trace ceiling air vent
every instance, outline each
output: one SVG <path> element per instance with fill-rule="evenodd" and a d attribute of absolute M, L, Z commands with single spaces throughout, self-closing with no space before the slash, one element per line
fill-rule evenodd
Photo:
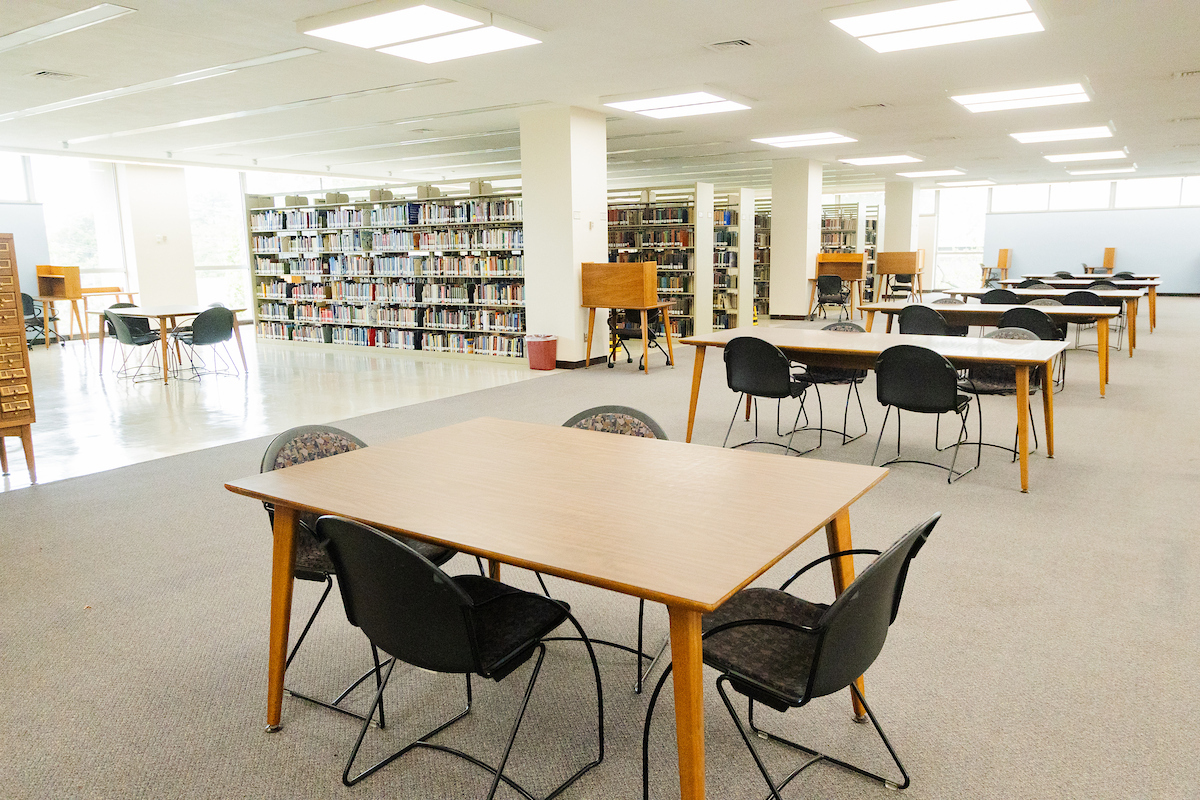
<path fill-rule="evenodd" d="M 756 43 L 750 40 L 740 39 L 736 39 L 712 43 L 705 45 L 706 49 L 718 52 L 739 51 L 757 47 Z"/>
<path fill-rule="evenodd" d="M 80 75 L 54 71 L 48 70 L 40 70 L 30 74 L 30 78 L 60 81 L 72 81 L 84 77 Z"/>
<path fill-rule="evenodd" d="M 1193 70 L 1178 72 L 1173 74 L 1173 77 L 1177 79 L 1184 79 L 1200 77 L 1200 69 Z"/>
<path fill-rule="evenodd" d="M 1200 122 L 1200 116 L 1192 116 L 1191 117 L 1187 117 L 1175 118 L 1168 121 L 1174 123 L 1181 123 Z"/>
<path fill-rule="evenodd" d="M 884 103 L 871 103 L 862 105 L 854 106 L 852 110 L 867 111 L 871 111 L 888 110 L 894 107 L 890 104 Z"/>

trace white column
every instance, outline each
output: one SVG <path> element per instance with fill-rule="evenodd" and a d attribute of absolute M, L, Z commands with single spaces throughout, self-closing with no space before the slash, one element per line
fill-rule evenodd
<path fill-rule="evenodd" d="M 772 161 L 772 201 L 771 256 L 769 313 L 774 316 L 799 318 L 807 313 L 809 297 L 808 278 L 815 268 L 816 255 L 820 252 L 820 228 L 823 167 L 820 162 L 804 159 L 784 159 Z"/>
<path fill-rule="evenodd" d="M 713 310 L 714 272 L 713 268 L 714 248 L 714 188 L 712 184 L 699 182 L 695 186 L 695 233 L 693 245 L 694 285 L 695 296 L 694 303 L 695 324 L 694 333 L 698 335 L 713 333 Z"/>
<path fill-rule="evenodd" d="M 120 187 L 122 222 L 125 235 L 126 257 L 131 277 L 139 292 L 139 305 L 197 304 L 196 273 L 184 170 L 177 168 L 123 164 L 118 167 Z"/>
<path fill-rule="evenodd" d="M 737 326 L 742 327 L 751 326 L 753 321 L 754 277 L 754 231 L 755 203 L 754 190 L 743 188 L 738 191 L 738 225 L 737 229 L 738 253 L 738 267 Z"/>
<path fill-rule="evenodd" d="M 891 181 L 885 183 L 885 194 L 884 203 L 886 210 L 882 243 L 878 249 L 890 252 L 910 252 L 917 249 L 918 233 L 919 190 L 915 184 L 907 181 Z"/>
<path fill-rule="evenodd" d="M 607 211 L 606 124 L 604 115 L 590 110 L 566 106 L 531 110 L 521 115 L 522 188 L 524 220 L 526 301 L 526 331 L 557 335 L 557 360 L 574 365 L 583 363 L 586 341 L 587 311 L 581 307 L 581 262 L 607 262 Z M 601 344 L 607 341 L 607 330 L 600 312 L 594 336 Z M 604 347 L 593 348 L 602 359 Z"/>

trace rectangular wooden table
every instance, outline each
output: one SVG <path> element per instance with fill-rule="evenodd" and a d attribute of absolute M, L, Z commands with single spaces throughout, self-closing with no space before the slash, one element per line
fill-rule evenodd
<path fill-rule="evenodd" d="M 697 347 L 690 400 L 686 441 L 691 441 L 706 351 L 707 347 L 724 348 L 729 341 L 740 336 L 749 336 L 765 340 L 778 347 L 791 358 L 804 364 L 873 370 L 879 354 L 890 347 L 905 344 L 928 348 L 942 355 L 958 368 L 979 364 L 997 364 L 1015 367 L 1021 492 L 1028 492 L 1028 453 L 1029 415 L 1027 402 L 1030 368 L 1042 367 L 1042 392 L 1048 457 L 1054 457 L 1052 359 L 1067 348 L 1065 342 L 1001 340 L 978 337 L 928 336 L 897 334 L 862 333 L 791 328 L 754 326 L 683 338 L 680 343 Z"/>
<path fill-rule="evenodd" d="M 871 333 L 875 314 L 881 313 L 887 316 L 886 332 L 891 333 L 894 319 L 908 305 L 923 305 L 937 311 L 952 326 L 995 326 L 1006 311 L 1026 306 L 1002 304 L 960 304 L 908 303 L 902 302 L 875 303 L 864 305 L 861 309 L 867 313 L 866 330 Z M 1109 321 L 1120 313 L 1116 306 L 1035 306 L 1036 309 L 1045 313 L 1056 322 L 1084 322 L 1097 321 L 1098 341 L 1100 393 L 1103 398 L 1109 378 L 1109 356 L 1108 351 Z"/>
<path fill-rule="evenodd" d="M 1089 290 L 1101 297 L 1122 301 L 1126 308 L 1129 328 L 1129 357 L 1133 358 L 1133 352 L 1136 348 L 1136 320 L 1139 299 L 1147 292 L 1143 289 L 1127 289 L 1123 290 Z M 1060 300 L 1076 289 L 1007 289 L 1026 301 L 1041 298 Z M 953 297 L 957 295 L 965 298 L 980 298 L 990 290 L 965 290 L 949 288 L 941 291 Z"/>
<path fill-rule="evenodd" d="M 1162 282 L 1159 275 L 1148 276 L 1144 275 L 1136 276 L 1132 279 L 1116 280 L 1094 275 L 1074 276 L 1070 279 L 1058 278 L 1051 275 L 1027 275 L 1020 279 L 1011 279 L 1000 281 L 1005 288 L 1013 288 L 1025 280 L 1036 279 L 1054 288 L 1074 290 L 1084 290 L 1097 280 L 1109 280 L 1120 289 L 1146 289 L 1148 293 L 1148 315 L 1151 333 L 1156 327 L 1156 311 L 1157 291 Z"/>
<path fill-rule="evenodd" d="M 125 317 L 151 319 L 157 320 L 159 325 L 163 381 L 164 385 L 168 383 L 168 333 L 176 327 L 178 317 L 194 317 L 212 308 L 205 306 L 173 305 L 107 309 L 115 314 Z M 249 370 L 236 317 L 244 308 L 229 309 L 235 316 L 233 333 L 244 369 Z M 103 373 L 103 349 L 107 325 L 102 324 L 104 310 L 88 311 L 101 317 L 99 328 L 99 371 Z"/>
<path fill-rule="evenodd" d="M 292 597 L 295 529 L 298 511 L 343 515 L 386 531 L 452 547 L 498 564 L 510 564 L 666 604 L 669 611 L 681 795 L 687 800 L 704 798 L 704 723 L 701 618 L 823 528 L 830 553 L 852 548 L 849 507 L 887 475 L 886 469 L 725 449 L 494 419 L 478 419 L 391 442 L 230 482 L 227 490 L 275 505 L 267 705 L 268 730 L 279 729 Z M 610 503 L 611 476 L 632 471 L 656 477 L 655 512 L 650 518 L 638 504 Z M 475 481 L 465 503 L 448 475 L 494 474 L 499 466 L 512 480 Z M 834 588 L 839 594 L 855 577 L 849 558 L 832 561 Z"/>

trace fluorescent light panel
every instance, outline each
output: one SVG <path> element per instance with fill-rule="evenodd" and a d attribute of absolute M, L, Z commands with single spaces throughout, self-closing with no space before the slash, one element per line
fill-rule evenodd
<path fill-rule="evenodd" d="M 429 64 L 538 44 L 540 40 L 493 26 L 489 26 L 379 49 L 379 52 Z"/>
<path fill-rule="evenodd" d="M 1089 102 L 1091 98 L 1081 83 L 1063 85 L 955 96 L 950 98 L 973 113 Z"/>
<path fill-rule="evenodd" d="M 1043 157 L 1052 163 L 1061 163 L 1091 161 L 1125 159 L 1127 155 L 1126 151 L 1122 150 L 1097 152 L 1069 154 L 1047 155 Z"/>
<path fill-rule="evenodd" d="M 904 155 L 895 155 L 893 156 L 859 157 L 853 158 L 844 158 L 838 159 L 840 162 L 857 166 L 869 166 L 914 163 L 919 163 L 923 160 L 914 156 Z"/>
<path fill-rule="evenodd" d="M 1114 135 L 1109 125 L 1102 126 L 1068 129 L 1032 132 L 1016 133 L 1009 135 L 1022 144 L 1109 138 Z"/>
<path fill-rule="evenodd" d="M 1125 167 L 1115 167 L 1102 169 L 1082 170 L 1067 170 L 1068 174 L 1074 176 L 1101 175 L 1105 174 L 1128 173 L 1136 172 L 1138 166 L 1135 164 Z"/>
<path fill-rule="evenodd" d="M 83 10 L 0 37 L 0 53 L 78 30 L 134 12 L 134 9 L 107 3 L 103 3 Z"/>
<path fill-rule="evenodd" d="M 742 110 L 748 110 L 750 106 L 733 101 L 723 100 L 719 102 L 650 110 L 638 113 L 657 119 L 663 119 L 728 112 Z"/>
<path fill-rule="evenodd" d="M 936 170 L 916 172 L 905 172 L 897 173 L 898 176 L 912 178 L 946 177 L 966 175 L 965 171 L 957 169 L 947 169 L 945 170 Z"/>
<path fill-rule="evenodd" d="M 700 91 L 669 95 L 653 98 L 642 98 L 634 100 L 605 103 L 606 106 L 658 119 L 665 119 L 750 109 L 748 105 L 729 100 L 708 92 Z"/>
<path fill-rule="evenodd" d="M 1026 0 L 952 0 L 944 2 L 830 20 L 836 26 L 881 53 L 1044 31 L 1043 26 Z"/>
<path fill-rule="evenodd" d="M 772 137 L 752 139 L 752 141 L 780 148 L 788 148 L 857 142 L 856 139 L 834 132 L 823 132 L 788 136 Z"/>
<path fill-rule="evenodd" d="M 952 181 L 950 182 L 939 182 L 938 185 L 944 187 L 974 187 L 995 185 L 994 181 L 984 179 L 982 180 Z"/>
<path fill-rule="evenodd" d="M 482 22 L 425 5 L 417 6 L 376 15 L 361 19 L 306 31 L 307 34 L 363 48 L 369 49 L 482 26 Z"/>

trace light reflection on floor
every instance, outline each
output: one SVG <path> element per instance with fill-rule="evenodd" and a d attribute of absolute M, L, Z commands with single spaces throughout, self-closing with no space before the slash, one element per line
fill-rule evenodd
<path fill-rule="evenodd" d="M 206 377 L 198 382 L 177 381 L 136 383 L 113 376 L 110 349 L 106 349 L 104 375 L 98 374 L 95 342 L 85 349 L 80 342 L 30 350 L 37 421 L 32 429 L 39 484 L 273 433 L 295 425 L 322 423 L 553 374 L 529 370 L 526 360 L 504 363 L 386 353 L 330 351 L 269 343 L 257 344 L 249 328 L 243 331 L 250 374 L 239 377 Z M 19 439 L 3 439 L 9 455 L 10 475 L 0 478 L 0 492 L 30 485 Z"/>

